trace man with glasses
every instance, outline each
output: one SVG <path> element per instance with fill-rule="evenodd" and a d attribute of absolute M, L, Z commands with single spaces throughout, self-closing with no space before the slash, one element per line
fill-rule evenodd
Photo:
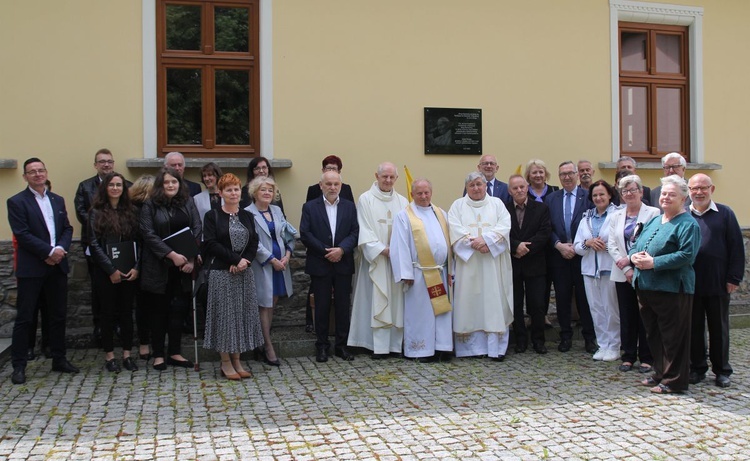
<path fill-rule="evenodd" d="M 664 173 L 663 176 L 665 177 L 673 175 L 677 175 L 681 178 L 684 178 L 686 167 L 686 160 L 679 152 L 671 152 L 664 156 L 661 160 Z M 661 194 L 661 185 L 651 190 L 651 204 L 661 210 L 659 203 L 659 198 Z M 685 208 L 689 207 L 692 198 L 688 196 L 685 202 Z"/>
<path fill-rule="evenodd" d="M 95 195 L 102 180 L 109 174 L 113 172 L 115 163 L 112 152 L 106 148 L 102 148 L 96 152 L 93 165 L 96 171 L 96 175 L 79 183 L 74 200 L 74 205 L 77 219 L 81 224 L 81 244 L 86 258 L 90 279 L 95 271 L 94 263 L 89 250 L 90 240 L 88 229 L 88 215 Z M 95 285 L 91 279 L 91 306 L 94 328 L 93 334 L 94 340 L 98 343 L 101 337 L 100 324 L 100 306 L 98 298 L 95 293 Z M 126 182 L 130 186 L 130 182 Z"/>
<path fill-rule="evenodd" d="M 44 297 L 50 319 L 49 340 L 53 361 L 51 370 L 66 373 L 76 373 L 80 370 L 66 359 L 65 338 L 67 299 L 67 275 L 69 271 L 67 256 L 72 239 L 73 229 L 69 222 L 63 198 L 46 190 L 47 171 L 43 162 L 37 158 L 30 158 L 24 162 L 23 178 L 28 184 L 27 188 L 7 200 L 8 218 L 11 229 L 18 242 L 16 275 L 17 281 L 17 310 L 12 339 L 12 361 L 13 369 L 11 380 L 13 384 L 22 384 L 26 382 L 27 355 L 29 332 L 40 296 Z"/>
<path fill-rule="evenodd" d="M 689 384 L 696 384 L 703 380 L 707 371 L 705 326 L 707 320 L 709 341 L 709 355 L 712 370 L 715 375 L 715 383 L 718 387 L 725 388 L 730 386 L 730 376 L 733 371 L 729 363 L 729 308 L 730 296 L 738 287 L 744 276 L 745 256 L 742 233 L 735 214 L 728 206 L 716 203 L 711 199 L 715 188 L 709 176 L 699 173 L 691 177 L 688 183 L 689 193 L 692 200 L 689 210 L 699 225 L 702 237 L 701 244 L 693 267 L 695 271 L 695 290 L 692 309 Z"/>
<path fill-rule="evenodd" d="M 186 164 L 184 157 L 180 152 L 170 152 L 165 157 L 164 162 L 164 166 L 172 168 L 177 171 L 177 172 L 183 180 L 188 189 L 190 197 L 193 197 L 201 193 L 202 190 L 200 184 L 189 180 L 184 177 L 184 172 Z"/>
<path fill-rule="evenodd" d="M 507 203 L 510 199 L 507 183 L 498 180 L 495 176 L 499 169 L 499 166 L 495 156 L 491 155 L 483 155 L 480 159 L 477 169 L 484 177 L 487 182 L 487 195 L 499 198 L 503 203 Z M 463 195 L 467 194 L 465 189 Z"/>
<path fill-rule="evenodd" d="M 585 292 L 583 278 L 581 271 L 581 257 L 575 253 L 573 242 L 584 211 L 594 207 L 593 203 L 589 200 L 587 191 L 577 186 L 577 167 L 572 161 L 564 161 L 559 165 L 558 173 L 562 188 L 547 196 L 545 203 L 549 208 L 552 231 L 550 241 L 554 249 L 550 254 L 549 268 L 554 286 L 558 320 L 560 325 L 560 342 L 557 349 L 561 352 L 568 352 L 572 346 L 572 328 L 571 324 L 572 300 L 574 293 L 582 328 L 586 352 L 593 353 L 597 351 L 596 339 L 589 307 Z"/>

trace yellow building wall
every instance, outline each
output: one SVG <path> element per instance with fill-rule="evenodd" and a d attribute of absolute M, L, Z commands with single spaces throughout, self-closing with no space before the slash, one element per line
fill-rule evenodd
<path fill-rule="evenodd" d="M 434 201 L 446 208 L 460 195 L 465 174 L 477 167 L 479 156 L 423 155 L 423 107 L 481 108 L 483 112 L 483 151 L 498 156 L 502 180 L 533 156 L 544 159 L 554 174 L 561 160 L 586 158 L 595 163 L 611 161 L 609 4 L 607 0 L 457 1 L 444 0 L 272 0 L 274 157 L 291 159 L 294 166 L 277 174 L 290 220 L 297 224 L 307 186 L 318 181 L 321 158 L 334 152 L 344 160 L 344 178 L 357 195 L 369 187 L 378 163 L 387 160 L 408 165 L 415 177 L 429 177 L 435 185 Z M 102 146 L 114 151 L 118 169 L 133 179 L 144 171 L 124 168 L 126 159 L 143 157 L 142 57 L 141 2 L 136 0 L 0 1 L 0 158 L 19 160 L 19 170 L 0 170 L 0 240 L 10 239 L 4 199 L 24 188 L 20 165 L 29 156 L 39 156 L 47 163 L 54 191 L 65 197 L 78 236 L 72 202 L 78 182 L 93 175 L 93 153 Z M 750 3 L 743 0 L 679 1 L 674 4 L 703 7 L 705 161 L 724 165 L 722 170 L 709 172 L 717 184 L 716 199 L 735 208 L 742 225 L 750 225 L 750 210 L 742 206 L 750 119 L 750 92 L 745 81 L 750 72 L 750 61 L 743 59 L 750 32 L 743 22 L 750 16 Z M 647 185 L 656 186 L 661 170 L 641 171 Z M 612 169 L 594 175 L 611 181 Z M 404 173 L 396 188 L 405 194 Z"/>

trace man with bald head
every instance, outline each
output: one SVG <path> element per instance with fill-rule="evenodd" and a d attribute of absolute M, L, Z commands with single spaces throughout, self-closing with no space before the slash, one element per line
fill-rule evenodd
<path fill-rule="evenodd" d="M 498 198 L 505 204 L 510 198 L 508 190 L 508 186 L 505 182 L 501 181 L 495 177 L 499 169 L 496 157 L 493 155 L 483 155 L 480 159 L 477 169 L 485 178 L 487 186 L 487 195 Z M 466 190 L 464 190 L 464 195 L 466 195 Z"/>
<path fill-rule="evenodd" d="M 366 348 L 373 351 L 372 359 L 384 359 L 389 357 L 391 353 L 398 355 L 402 353 L 403 339 L 403 313 L 404 305 L 402 284 L 394 281 L 390 257 L 390 241 L 392 232 L 393 218 L 408 205 L 408 200 L 394 190 L 394 185 L 398 178 L 397 167 L 392 163 L 386 162 L 379 165 L 371 188 L 359 197 L 357 211 L 359 230 L 358 250 L 360 255 L 352 311 L 352 319 L 348 341 L 349 346 Z"/>
<path fill-rule="evenodd" d="M 390 254 L 395 281 L 400 281 L 407 286 L 404 303 L 404 355 L 420 362 L 449 361 L 453 347 L 452 308 L 448 295 L 452 265 L 446 212 L 432 203 L 432 183 L 426 179 L 417 179 L 412 184 L 412 196 L 414 201 L 395 216 Z"/>
<path fill-rule="evenodd" d="M 705 326 L 707 320 L 709 340 L 709 356 L 716 386 L 724 388 L 730 386 L 730 376 L 733 371 L 729 363 L 729 310 L 730 294 L 736 291 L 743 278 L 745 265 L 745 257 L 742 233 L 735 215 L 728 206 L 716 203 L 711 199 L 715 188 L 709 176 L 701 173 L 692 176 L 688 183 L 689 192 L 692 202 L 689 208 L 692 215 L 699 224 L 701 232 L 701 245 L 694 264 L 695 276 L 695 292 L 693 300 L 691 327 L 690 368 L 689 384 L 696 384 L 703 380 L 707 371 Z"/>

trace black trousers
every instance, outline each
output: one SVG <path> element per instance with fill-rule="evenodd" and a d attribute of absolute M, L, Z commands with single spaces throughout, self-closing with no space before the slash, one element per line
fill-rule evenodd
<path fill-rule="evenodd" d="M 17 282 L 17 314 L 14 325 L 12 340 L 12 364 L 14 368 L 26 366 L 29 337 L 32 322 L 32 318 L 36 313 L 39 298 L 43 297 L 49 316 L 49 344 L 53 360 L 59 360 L 65 358 L 66 352 L 65 340 L 67 301 L 67 274 L 63 273 L 58 266 L 48 266 L 46 274 L 42 277 L 18 277 Z"/>
<path fill-rule="evenodd" d="M 596 338 L 589 306 L 586 295 L 581 268 L 580 256 L 569 260 L 564 260 L 561 265 L 555 265 L 552 269 L 552 278 L 554 285 L 558 319 L 560 326 L 560 339 L 571 339 L 573 334 L 571 325 L 572 311 L 572 301 L 574 293 L 582 328 L 582 335 L 586 341 L 595 341 Z"/>
<path fill-rule="evenodd" d="M 682 293 L 672 293 L 637 289 L 637 294 L 640 304 L 640 311 L 647 334 L 649 344 L 654 360 L 653 366 L 655 379 L 677 391 L 683 391 L 688 389 L 690 363 L 689 359 L 690 341 L 690 329 L 693 295 Z"/>
<path fill-rule="evenodd" d="M 329 335 L 329 317 L 332 289 L 334 294 L 335 328 L 335 348 L 346 346 L 349 332 L 350 320 L 351 290 L 352 276 L 331 274 L 324 276 L 311 276 L 315 305 L 315 329 L 317 338 L 316 347 L 330 347 Z"/>
<path fill-rule="evenodd" d="M 29 332 L 29 343 L 28 348 L 32 350 L 36 347 L 36 337 L 39 320 L 40 315 L 41 317 L 41 328 L 42 332 L 41 337 L 41 347 L 43 349 L 49 346 L 49 314 L 43 296 L 39 296 L 36 310 L 32 317 Z"/>
<path fill-rule="evenodd" d="M 719 296 L 694 296 L 693 303 L 691 325 L 690 370 L 704 375 L 708 369 L 706 358 L 706 339 L 705 335 L 706 321 L 708 325 L 709 353 L 712 371 L 716 376 L 721 375 L 730 376 L 733 370 L 729 363 L 729 310 L 730 294 Z"/>
<path fill-rule="evenodd" d="M 183 297 L 181 275 L 178 268 L 170 268 L 166 290 L 164 294 L 146 293 L 151 314 L 151 328 L 153 356 L 165 358 L 165 340 L 168 336 L 168 342 L 167 354 L 171 356 L 181 354 L 181 343 L 184 314 L 184 305 L 178 298 Z"/>
<path fill-rule="evenodd" d="M 544 305 L 545 301 L 546 275 L 525 277 L 514 271 L 513 281 L 514 287 L 514 318 L 513 327 L 515 338 L 517 344 L 527 344 L 527 338 L 528 334 L 524 317 L 524 297 L 525 299 L 526 311 L 531 318 L 531 339 L 533 344 L 543 344 L 545 341 L 545 323 L 544 319 L 546 310 Z"/>
<path fill-rule="evenodd" d="M 133 302 L 136 282 L 123 281 L 114 285 L 107 274 L 99 268 L 94 268 L 93 280 L 96 285 L 96 292 L 100 302 L 100 323 L 102 331 L 102 348 L 106 353 L 114 350 L 113 341 L 115 318 L 120 325 L 122 346 L 123 350 L 131 350 L 133 345 Z"/>
<path fill-rule="evenodd" d="M 135 291 L 135 315 L 136 323 L 139 345 L 147 345 L 151 344 L 151 323 L 149 307 L 147 300 L 149 293 L 142 291 L 139 285 Z M 136 284 L 140 284 L 137 280 Z"/>
<path fill-rule="evenodd" d="M 623 353 L 621 358 L 623 362 L 627 362 L 634 363 L 639 360 L 641 364 L 653 364 L 653 358 L 648 343 L 646 332 L 639 310 L 638 301 L 635 290 L 632 285 L 626 282 L 616 282 L 616 291 L 618 300 L 620 316 L 621 336 L 621 341 Z"/>

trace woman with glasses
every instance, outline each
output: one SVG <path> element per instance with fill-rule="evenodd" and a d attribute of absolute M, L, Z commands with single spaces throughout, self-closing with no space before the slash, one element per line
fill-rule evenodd
<path fill-rule="evenodd" d="M 621 200 L 625 206 L 613 213 L 610 219 L 610 226 L 607 249 L 614 262 L 610 278 L 615 284 L 620 315 L 621 347 L 623 351 L 619 370 L 623 372 L 631 371 L 637 361 L 640 361 L 639 372 L 644 373 L 650 372 L 652 368 L 653 358 L 649 348 L 645 329 L 639 313 L 639 307 L 635 290 L 632 285 L 634 270 L 627 255 L 635 240 L 637 231 L 652 219 L 660 214 L 657 208 L 646 205 L 642 202 L 643 192 L 642 182 L 639 176 L 630 174 L 620 179 L 619 186 Z"/>
<path fill-rule="evenodd" d="M 664 213 L 655 217 L 646 223 L 629 251 L 630 263 L 635 267 L 633 280 L 640 306 L 640 310 L 653 358 L 654 375 L 641 381 L 642 385 L 650 387 L 652 393 L 666 394 L 683 392 L 689 388 L 690 354 L 690 327 L 692 306 L 695 289 L 695 273 L 693 267 L 701 242 L 700 227 L 684 206 L 688 193 L 687 182 L 676 174 L 661 179 L 661 192 L 659 203 Z"/>
<path fill-rule="evenodd" d="M 101 307 L 102 345 L 105 355 L 105 368 L 111 372 L 120 372 L 120 366 L 114 356 L 113 329 L 115 316 L 121 329 L 123 367 L 130 371 L 139 369 L 131 356 L 133 337 L 133 325 L 132 306 L 140 268 L 138 220 L 135 209 L 131 204 L 125 179 L 120 173 L 110 173 L 101 181 L 89 214 L 90 251 L 95 267 L 92 276 Z M 117 267 L 114 255 L 110 249 L 112 245 L 120 245 L 119 252 L 132 251 L 133 263 L 131 268 Z"/>
<path fill-rule="evenodd" d="M 252 159 L 248 165 L 247 174 L 247 182 L 241 191 L 241 196 L 240 207 L 245 208 L 253 202 L 252 194 L 249 193 L 248 188 L 253 179 L 257 177 L 274 177 L 273 170 L 268 159 L 261 156 Z M 271 203 L 274 205 L 279 207 L 283 214 L 284 210 L 283 203 L 281 195 L 277 187 L 275 196 Z"/>

